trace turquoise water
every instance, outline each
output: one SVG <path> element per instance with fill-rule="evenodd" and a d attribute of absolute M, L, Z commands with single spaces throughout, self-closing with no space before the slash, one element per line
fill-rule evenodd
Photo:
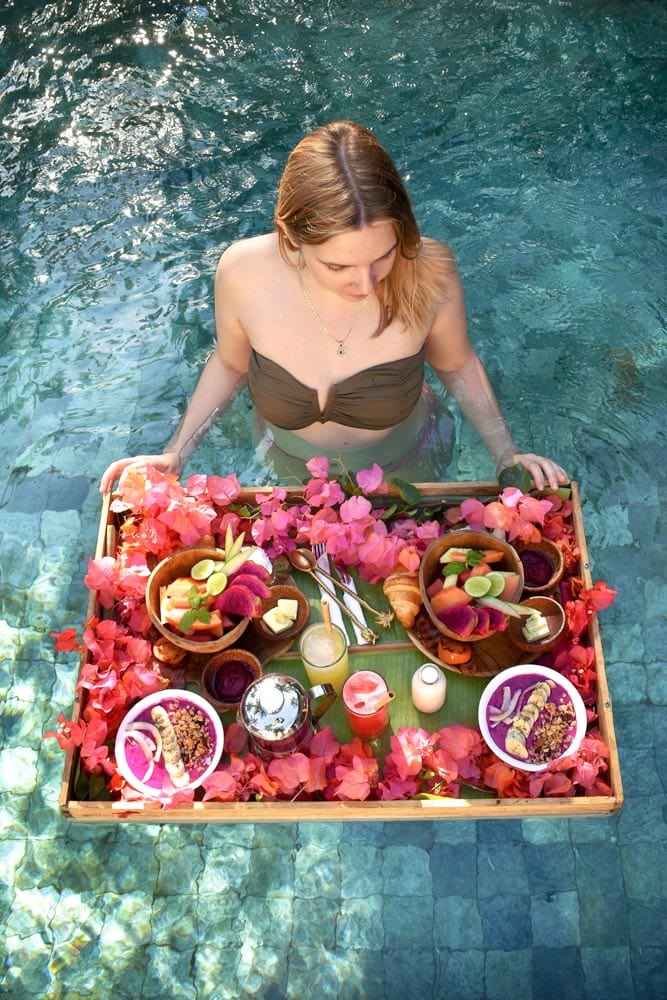
<path fill-rule="evenodd" d="M 658 3 L 479 0 L 393 3 L 211 2 L 203 5 L 99 0 L 16 3 L 0 12 L 0 334 L 2 365 L 3 476 L 0 485 L 2 762 L 2 946 L 7 955 L 1 990 L 9 997 L 285 998 L 498 998 L 525 996 L 644 1000 L 667 996 L 666 624 L 665 549 L 665 8 Z M 231 240 L 267 230 L 283 159 L 304 131 L 338 116 L 357 119 L 375 130 L 407 177 L 423 230 L 455 247 L 466 289 L 470 326 L 519 442 L 558 457 L 580 483 L 594 572 L 621 591 L 602 623 L 627 802 L 619 816 L 597 820 L 120 828 L 71 825 L 56 811 L 63 755 L 40 735 L 72 704 L 76 662 L 53 652 L 49 632 L 83 621 L 87 595 L 81 583 L 99 520 L 98 477 L 112 457 L 157 448 L 168 438 L 213 341 L 212 276 L 219 253 Z M 246 482 L 255 481 L 247 399 L 242 395 L 196 454 L 190 470 L 237 471 Z M 492 467 L 469 428 L 463 428 L 451 478 L 490 477 Z"/>

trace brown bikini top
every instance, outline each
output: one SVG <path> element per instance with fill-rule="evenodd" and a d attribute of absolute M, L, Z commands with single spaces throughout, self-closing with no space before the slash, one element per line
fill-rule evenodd
<path fill-rule="evenodd" d="M 248 386 L 251 398 L 262 417 L 279 427 L 288 430 L 298 430 L 316 422 L 332 421 L 342 425 L 374 430 L 391 428 L 407 418 L 416 405 L 421 393 L 424 377 L 425 346 L 418 353 L 410 357 L 376 365 L 332 385 L 324 409 L 320 409 L 317 391 L 303 384 L 278 364 L 253 350 L 250 358 L 248 370 Z"/>

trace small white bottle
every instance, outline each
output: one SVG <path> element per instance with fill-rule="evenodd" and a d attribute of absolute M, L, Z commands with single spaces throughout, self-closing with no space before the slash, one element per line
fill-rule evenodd
<path fill-rule="evenodd" d="M 413 704 L 418 711 L 429 714 L 437 711 L 443 706 L 446 696 L 446 679 L 444 673 L 435 664 L 427 663 L 419 667 L 415 672 L 412 679 L 411 692 Z"/>

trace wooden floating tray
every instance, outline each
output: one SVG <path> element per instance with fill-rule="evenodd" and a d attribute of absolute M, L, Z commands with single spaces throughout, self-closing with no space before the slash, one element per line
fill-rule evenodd
<path fill-rule="evenodd" d="M 75 821 L 102 823 L 256 823 L 260 822 L 433 820 L 604 816 L 620 810 L 624 798 L 598 619 L 593 615 L 589 628 L 597 666 L 599 730 L 610 751 L 608 780 L 612 790 L 609 796 L 580 796 L 568 798 L 504 799 L 471 788 L 459 799 L 353 802 L 193 802 L 165 810 L 150 801 L 136 803 L 80 800 L 74 794 L 79 750 L 67 751 L 59 801 L 62 814 Z M 454 723 L 476 726 L 478 700 L 489 678 L 505 667 L 531 660 L 501 634 L 473 644 L 473 675 L 447 666 L 447 700 L 440 712 L 426 717 L 415 710 L 409 695 L 412 672 L 426 659 L 434 659 L 435 648 L 395 622 L 375 646 L 350 645 L 351 668 L 373 667 L 383 674 L 397 695 L 391 709 L 391 726 L 379 751 L 387 751 L 390 732 L 404 726 L 418 726 L 433 731 Z M 270 650 L 249 628 L 239 645 L 249 648 L 264 662 L 264 669 L 290 673 L 305 683 L 303 667 L 293 648 L 277 642 Z M 439 499 L 453 504 L 467 497 L 489 498 L 498 494 L 497 482 L 473 482 L 469 483 L 416 484 L 426 504 Z M 572 483 L 573 524 L 580 551 L 579 573 L 588 587 L 592 580 L 577 483 Z M 95 558 L 114 552 L 118 524 L 107 495 L 103 501 Z M 338 740 L 347 741 L 351 738 L 340 699 L 323 718 L 322 725 L 330 725 Z M 192 656 L 173 678 L 174 686 L 198 682 L 202 657 Z M 296 581 L 311 601 L 311 621 L 320 617 L 319 595 L 305 574 Z M 379 588 L 358 580 L 360 592 L 376 608 L 387 604 Z M 271 487 L 245 488 L 238 502 L 252 502 L 257 494 L 270 492 Z M 71 719 L 76 722 L 83 708 L 81 691 L 77 693 Z M 100 612 L 95 593 L 90 596 L 87 618 Z M 234 720 L 233 713 L 222 715 L 223 725 Z M 86 664 L 87 650 L 82 656 L 81 669 Z"/>

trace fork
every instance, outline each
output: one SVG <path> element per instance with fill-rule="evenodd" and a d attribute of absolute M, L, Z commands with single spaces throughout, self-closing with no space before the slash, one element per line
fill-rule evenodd
<path fill-rule="evenodd" d="M 320 565 L 320 560 L 326 560 L 328 566 L 328 557 L 324 543 L 316 543 L 312 548 L 321 571 L 332 583 L 343 591 L 345 603 L 352 619 L 357 615 L 363 619 L 363 611 L 355 606 L 361 605 L 374 615 L 379 625 L 384 628 L 389 627 L 394 617 L 393 612 L 379 611 L 358 595 L 352 576 L 336 564 L 336 569 L 339 579 L 332 575 L 324 566 Z"/>

